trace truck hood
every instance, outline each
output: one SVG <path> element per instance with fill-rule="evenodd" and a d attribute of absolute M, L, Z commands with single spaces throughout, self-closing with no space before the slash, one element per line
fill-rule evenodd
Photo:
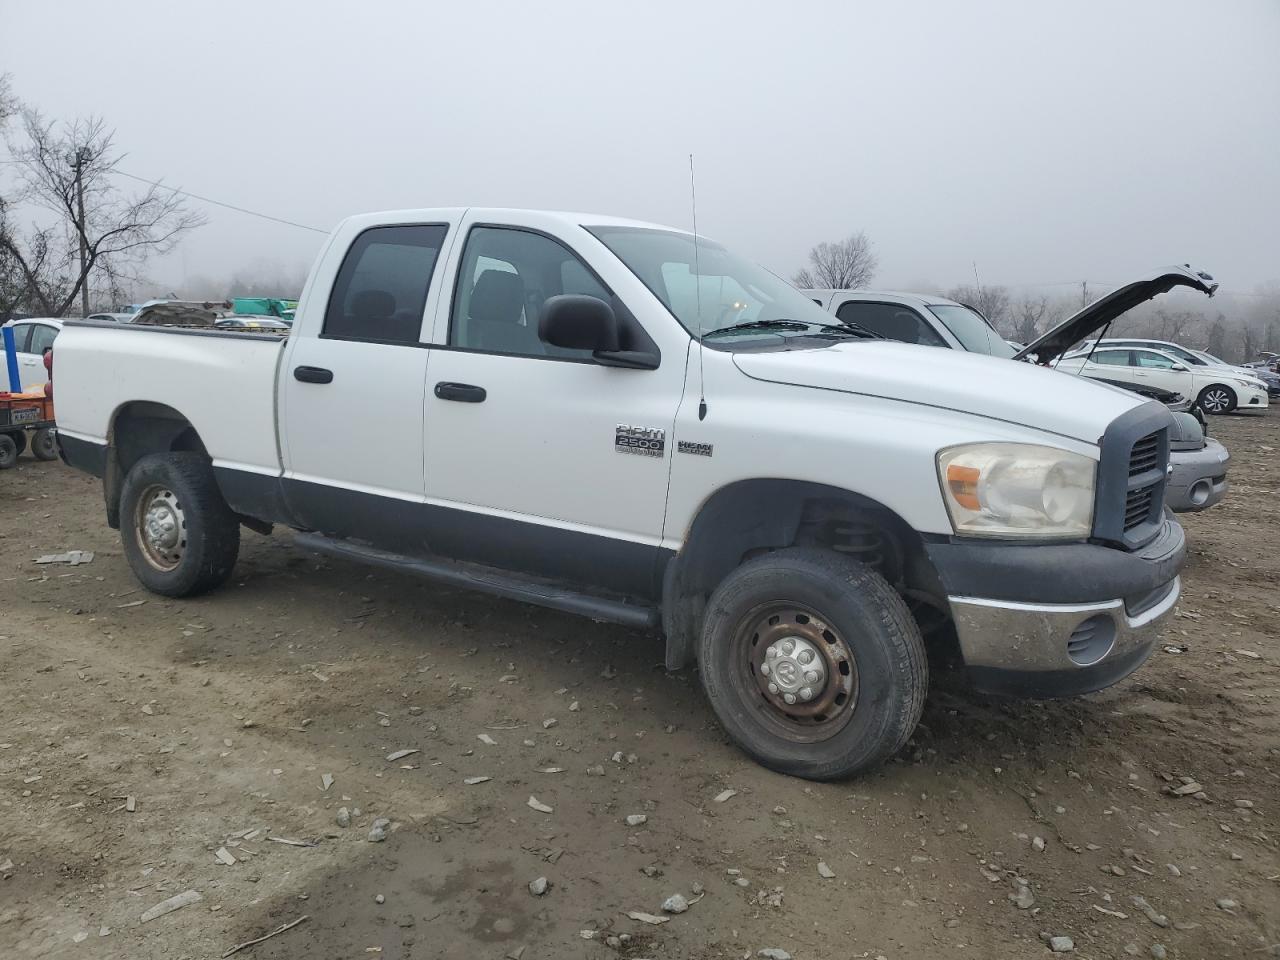
<path fill-rule="evenodd" d="M 1206 273 L 1195 271 L 1188 265 L 1164 268 L 1147 277 L 1122 286 L 1084 308 L 1019 351 L 1012 359 L 1019 360 L 1028 359 L 1041 364 L 1052 363 L 1072 346 L 1096 333 L 1128 310 L 1177 286 L 1187 286 L 1212 296 L 1219 285 Z"/>
<path fill-rule="evenodd" d="M 744 375 L 762 381 L 882 398 L 981 416 L 1063 435 L 1088 443 L 1097 443 L 1108 425 L 1119 415 L 1146 402 L 1132 393 L 1051 369 L 962 351 L 877 340 L 842 343 L 823 348 L 735 353 L 732 360 Z"/>

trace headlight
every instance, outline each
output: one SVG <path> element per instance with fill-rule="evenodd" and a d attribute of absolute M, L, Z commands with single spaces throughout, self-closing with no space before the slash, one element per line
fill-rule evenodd
<path fill-rule="evenodd" d="M 1088 536 L 1092 526 L 1097 461 L 1089 457 L 1049 447 L 1027 444 L 994 442 L 962 445 L 941 450 L 937 457 L 938 473 L 950 517 L 956 534 L 992 537 L 1075 538 Z"/>

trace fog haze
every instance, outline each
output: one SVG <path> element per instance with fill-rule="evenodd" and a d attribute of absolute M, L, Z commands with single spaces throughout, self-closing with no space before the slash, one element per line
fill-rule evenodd
<path fill-rule="evenodd" d="M 1121 281 L 1169 262 L 1191 262 L 1238 292 L 1279 280 L 1280 4 L 1270 0 L 1112 2 L 758 3 L 221 3 L 213 6 L 121 1 L 71 7 L 0 0 L 0 72 L 10 72 L 16 94 L 54 118 L 99 113 L 116 127 L 123 170 L 229 203 L 326 229 L 351 212 L 411 206 L 502 205 L 599 211 L 688 227 L 690 220 L 688 153 L 696 154 L 699 229 L 786 275 L 800 266 L 813 243 L 865 230 L 880 257 L 875 286 L 950 285 L 980 279 L 1013 286 Z M 148 272 L 166 283 L 275 264 L 291 269 L 308 264 L 323 236 L 193 202 L 210 220 Z"/>

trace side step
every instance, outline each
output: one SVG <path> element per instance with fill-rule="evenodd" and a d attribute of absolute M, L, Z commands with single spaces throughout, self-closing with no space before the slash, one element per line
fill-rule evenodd
<path fill-rule="evenodd" d="M 659 611 L 654 608 L 565 589 L 545 581 L 483 566 L 436 558 L 428 559 L 411 558 L 344 540 L 339 540 L 312 533 L 297 533 L 293 539 L 298 546 L 311 552 L 353 560 L 423 577 L 443 583 L 583 616 L 599 621 L 610 622 L 640 629 L 656 629 L 660 621 Z"/>

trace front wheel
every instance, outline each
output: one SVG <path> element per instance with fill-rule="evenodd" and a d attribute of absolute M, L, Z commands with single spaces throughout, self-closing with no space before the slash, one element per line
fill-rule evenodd
<path fill-rule="evenodd" d="M 231 573 L 239 548 L 239 522 L 221 495 L 208 461 L 198 453 L 186 452 L 152 454 L 141 458 L 128 473 L 121 490 L 120 531 L 125 555 L 137 579 L 151 592 L 172 597 L 183 597 L 203 593 L 223 583 Z"/>
<path fill-rule="evenodd" d="M 1202 389 L 1198 399 L 1199 406 L 1208 414 L 1219 415 L 1229 413 L 1237 407 L 1237 396 L 1231 388 L 1220 384 L 1215 384 Z"/>
<path fill-rule="evenodd" d="M 31 452 L 39 461 L 51 461 L 57 459 L 58 455 L 56 432 L 53 427 L 46 427 L 35 431 L 31 441 Z"/>
<path fill-rule="evenodd" d="M 832 780 L 856 774 L 888 759 L 907 743 L 921 715 L 928 681 L 926 653 L 918 627 L 900 596 L 873 569 L 828 550 L 791 547 L 750 561 L 730 573 L 710 598 L 699 647 L 701 678 L 713 708 L 732 740 L 761 764 L 783 773 L 815 780 Z"/>
<path fill-rule="evenodd" d="M 19 454 L 17 445 L 12 435 L 6 434 L 0 434 L 0 470 L 10 469 L 16 465 Z"/>

